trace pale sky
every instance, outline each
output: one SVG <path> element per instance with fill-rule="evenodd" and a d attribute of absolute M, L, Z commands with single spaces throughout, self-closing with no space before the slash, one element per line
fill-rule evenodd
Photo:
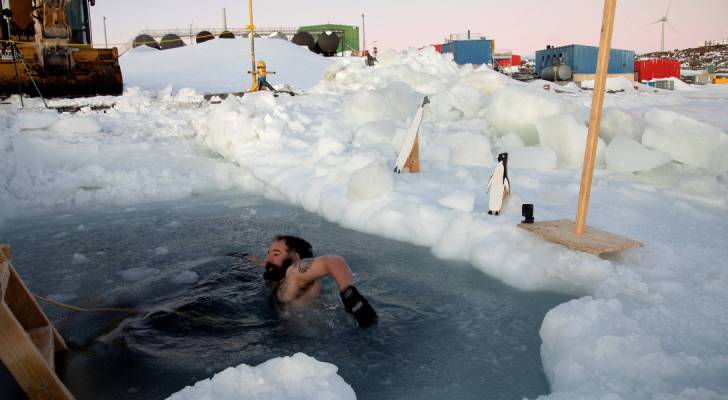
<path fill-rule="evenodd" d="M 511 49 L 515 54 L 531 55 L 548 44 L 557 45 L 573 44 L 598 45 L 604 0 L 470 0 L 450 1 L 418 0 L 374 0 L 355 2 L 346 0 L 268 1 L 253 0 L 254 24 L 259 27 L 292 27 L 330 23 L 361 26 L 363 13 L 367 47 L 402 49 L 443 42 L 449 34 L 465 33 L 469 30 L 495 39 L 497 49 Z M 109 43 L 128 43 L 143 29 L 193 28 L 195 33 L 202 28 L 223 27 L 222 9 L 226 8 L 228 28 L 248 25 L 248 0 L 242 0 L 96 0 L 96 6 L 91 8 L 94 43 L 104 44 L 103 19 L 105 15 Z M 702 41 L 728 38 L 728 0 L 673 0 L 667 20 L 674 28 L 667 26 L 665 35 L 666 49 L 697 47 Z M 647 25 L 663 17 L 670 0 L 618 0 L 612 47 L 635 51 L 639 53 L 660 50 L 661 23 Z"/>

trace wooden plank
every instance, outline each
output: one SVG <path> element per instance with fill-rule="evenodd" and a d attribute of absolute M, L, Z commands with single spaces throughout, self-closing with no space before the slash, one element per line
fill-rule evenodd
<path fill-rule="evenodd" d="M 10 270 L 11 252 L 9 244 L 0 244 L 0 301 L 4 300 L 9 282 L 10 274 Z"/>
<path fill-rule="evenodd" d="M 59 352 L 66 351 L 68 348 L 65 341 L 55 327 L 53 327 L 52 330 L 53 331 L 54 347 L 55 352 Z"/>
<path fill-rule="evenodd" d="M 49 325 L 46 326 L 35 328 L 27 332 L 31 340 L 40 353 L 44 360 L 52 371 L 55 369 L 54 358 L 54 353 L 53 328 Z"/>
<path fill-rule="evenodd" d="M 1 261 L 0 264 L 0 301 L 4 301 L 6 291 L 9 283 L 10 273 L 10 265 L 8 261 Z"/>
<path fill-rule="evenodd" d="M 11 271 L 10 260 L 11 254 L 9 245 L 5 244 L 0 244 L 0 260 L 5 260 L 0 263 L 0 301 L 4 300 L 10 280 Z M 23 296 L 22 302 L 31 299 L 36 306 L 30 306 L 31 310 L 35 309 L 35 311 L 43 315 L 41 319 L 35 318 L 30 325 L 38 325 L 45 326 L 44 322 L 50 322 L 43 312 L 38 303 L 28 290 L 20 276 L 17 276 L 21 284 L 20 286 L 25 289 L 27 296 Z M 55 351 L 64 351 L 68 350 L 68 346 L 66 346 L 66 342 L 57 330 L 53 327 L 53 339 Z M 19 304 L 16 306 L 19 301 L 11 301 L 14 307 L 23 308 Z"/>
<path fill-rule="evenodd" d="M 50 324 L 50 322 L 41 309 L 23 281 L 11 265 L 10 268 L 10 278 L 5 301 L 23 327 L 27 331 Z"/>
<path fill-rule="evenodd" d="M 408 169 L 410 173 L 416 173 L 420 171 L 419 158 L 419 132 L 424 115 L 426 105 L 431 101 L 426 95 L 416 113 L 403 141 L 395 163 L 394 172 L 400 173 Z"/>
<path fill-rule="evenodd" d="M 406 162 L 405 161 L 405 166 L 410 173 L 420 173 L 419 143 L 419 134 L 417 134 L 411 151 Z"/>
<path fill-rule="evenodd" d="M 530 224 L 522 223 L 517 226 L 532 232 L 540 236 L 549 241 L 561 244 L 576 250 L 597 255 L 599 254 L 620 251 L 625 249 L 643 247 L 642 243 L 634 240 L 591 227 L 587 226 L 584 233 L 580 235 L 575 232 L 575 222 L 570 220 L 558 220 L 554 221 L 543 221 Z"/>
<path fill-rule="evenodd" d="M 0 262 L 5 261 L 10 262 L 11 260 L 11 253 L 10 246 L 7 244 L 0 244 Z"/>
<path fill-rule="evenodd" d="M 0 302 L 0 353 L 0 358 L 30 399 L 35 400 L 52 400 L 56 399 L 63 400 L 70 400 L 75 398 L 48 365 L 8 306 L 5 302 Z"/>
<path fill-rule="evenodd" d="M 601 117 L 603 106 L 611 44 L 616 7 L 616 0 L 605 0 L 604 6 L 599 49 L 594 90 L 592 101 L 584 158 L 575 226 L 575 232 L 580 235 L 584 233 L 589 202 L 598 141 Z"/>

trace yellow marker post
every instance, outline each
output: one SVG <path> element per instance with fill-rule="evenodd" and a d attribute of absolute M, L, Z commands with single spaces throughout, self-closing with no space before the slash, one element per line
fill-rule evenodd
<path fill-rule="evenodd" d="M 248 0 L 249 6 L 249 17 L 250 21 L 249 28 L 250 46 L 251 56 L 251 67 L 252 83 L 251 87 L 248 91 L 257 91 L 258 87 L 258 83 L 257 78 L 255 57 L 254 42 L 254 28 L 253 17 L 252 0 Z"/>

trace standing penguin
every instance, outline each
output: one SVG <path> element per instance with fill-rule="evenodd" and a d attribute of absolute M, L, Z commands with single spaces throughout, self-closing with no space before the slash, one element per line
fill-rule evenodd
<path fill-rule="evenodd" d="M 503 205 L 503 200 L 507 197 L 510 192 L 510 185 L 507 173 L 507 165 L 508 153 L 502 153 L 498 155 L 498 161 L 495 170 L 490 179 L 486 189 L 489 194 L 489 209 L 488 214 L 493 215 L 491 214 L 499 215 L 501 209 Z"/>

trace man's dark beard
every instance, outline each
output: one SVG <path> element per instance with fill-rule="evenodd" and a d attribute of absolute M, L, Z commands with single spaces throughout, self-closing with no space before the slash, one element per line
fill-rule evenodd
<path fill-rule="evenodd" d="M 277 267 L 277 266 L 271 263 L 266 263 L 265 267 L 265 271 L 263 275 L 264 279 L 268 281 L 276 282 L 282 280 L 286 275 L 287 270 L 292 264 L 292 257 L 287 257 L 283 262 L 281 267 Z"/>

